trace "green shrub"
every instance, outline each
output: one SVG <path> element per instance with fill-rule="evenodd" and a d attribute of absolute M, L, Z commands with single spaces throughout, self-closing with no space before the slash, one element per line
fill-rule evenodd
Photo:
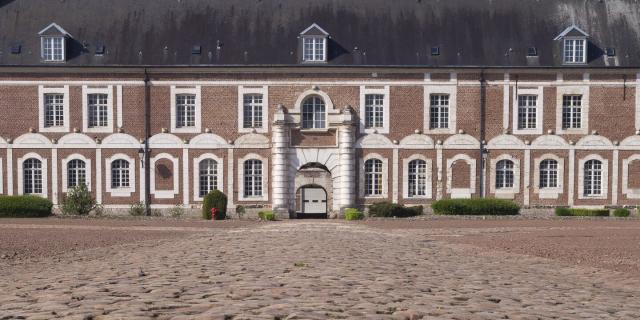
<path fill-rule="evenodd" d="M 46 217 L 51 215 L 53 206 L 52 202 L 48 199 L 37 196 L 27 195 L 25 196 L 0 196 L 0 217 Z"/>
<path fill-rule="evenodd" d="M 398 204 L 382 201 L 384 202 L 376 202 L 369 206 L 369 216 L 380 217 L 409 217 L 421 215 L 423 214 L 423 206 L 406 207 Z"/>
<path fill-rule="evenodd" d="M 219 190 L 215 190 L 204 196 L 202 209 L 202 213 L 203 219 L 211 220 L 211 209 L 215 207 L 217 209 L 217 213 L 214 220 L 222 220 L 226 219 L 227 205 L 227 196 Z"/>
<path fill-rule="evenodd" d="M 101 204 L 96 204 L 93 210 L 94 215 L 97 216 L 103 216 L 105 214 L 105 210 L 103 205 Z"/>
<path fill-rule="evenodd" d="M 261 220 L 268 221 L 275 221 L 275 215 L 273 211 L 260 211 L 259 213 L 258 211 L 258 216 Z"/>
<path fill-rule="evenodd" d="M 625 208 L 618 208 L 613 211 L 613 216 L 618 217 L 629 217 L 630 215 L 630 210 L 629 210 Z"/>
<path fill-rule="evenodd" d="M 96 202 L 91 193 L 88 189 L 86 185 L 81 184 L 69 190 L 63 198 L 60 208 L 63 214 L 70 215 L 87 215 L 96 208 Z"/>
<path fill-rule="evenodd" d="M 135 203 L 134 203 L 130 206 L 129 213 L 132 216 L 144 216 L 146 212 L 145 213 L 146 209 L 145 204 L 142 202 L 137 202 Z"/>
<path fill-rule="evenodd" d="M 169 211 L 169 215 L 172 217 L 177 218 L 183 216 L 184 212 L 182 205 L 178 204 L 170 209 Z"/>
<path fill-rule="evenodd" d="M 348 220 L 360 220 L 364 219 L 364 213 L 357 209 L 353 208 L 349 208 L 344 211 L 345 216 L 345 219 Z"/>
<path fill-rule="evenodd" d="M 475 199 L 446 199 L 434 202 L 431 206 L 435 214 L 442 215 L 519 215 L 520 206 L 511 201 L 507 200 L 488 198 L 477 198 Z"/>
<path fill-rule="evenodd" d="M 239 219 L 242 219 L 246 211 L 245 207 L 241 205 L 237 205 L 235 210 L 237 214 Z"/>
<path fill-rule="evenodd" d="M 593 209 L 571 208 L 555 208 L 555 212 L 557 216 L 575 216 L 598 217 L 606 217 L 610 215 L 609 210 L 607 209 Z"/>

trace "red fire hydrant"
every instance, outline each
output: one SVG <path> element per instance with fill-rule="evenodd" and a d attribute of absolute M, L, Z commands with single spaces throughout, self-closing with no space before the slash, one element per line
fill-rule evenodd
<path fill-rule="evenodd" d="M 211 220 L 215 220 L 215 218 L 217 214 L 217 210 L 215 207 L 211 209 Z"/>

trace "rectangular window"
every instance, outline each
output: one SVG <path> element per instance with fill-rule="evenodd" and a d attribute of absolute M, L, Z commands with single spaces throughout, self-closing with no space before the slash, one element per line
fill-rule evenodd
<path fill-rule="evenodd" d="M 87 94 L 88 112 L 88 128 L 107 127 L 108 125 L 108 94 Z"/>
<path fill-rule="evenodd" d="M 430 129 L 445 129 L 449 128 L 449 94 L 431 94 L 430 97 Z"/>
<path fill-rule="evenodd" d="M 317 62 L 321 62 L 325 61 L 325 38 L 321 37 L 303 37 L 303 61 Z"/>
<path fill-rule="evenodd" d="M 42 59 L 46 61 L 64 61 L 64 37 L 46 37 L 42 39 Z"/>
<path fill-rule="evenodd" d="M 59 94 L 44 94 L 44 127 L 48 128 L 51 127 L 63 127 L 65 119 L 64 118 L 64 94 Z"/>
<path fill-rule="evenodd" d="M 562 116 L 562 129 L 578 129 L 582 128 L 582 95 L 563 95 Z"/>
<path fill-rule="evenodd" d="M 366 94 L 365 97 L 365 128 L 384 128 L 384 95 L 380 94 Z"/>
<path fill-rule="evenodd" d="M 263 126 L 262 120 L 263 120 L 263 94 L 245 94 L 243 97 L 243 128 L 262 128 Z"/>
<path fill-rule="evenodd" d="M 176 96 L 176 128 L 195 127 L 196 117 L 196 96 L 193 94 L 180 94 Z"/>
<path fill-rule="evenodd" d="M 564 63 L 585 63 L 586 61 L 585 56 L 586 40 L 582 39 L 564 39 Z"/>
<path fill-rule="evenodd" d="M 537 125 L 537 95 L 518 95 L 518 129 L 536 129 Z"/>

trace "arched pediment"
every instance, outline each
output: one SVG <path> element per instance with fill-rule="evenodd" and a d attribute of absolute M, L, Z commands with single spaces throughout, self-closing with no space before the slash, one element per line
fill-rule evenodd
<path fill-rule="evenodd" d="M 18 137 L 14 140 L 13 146 L 17 148 L 50 148 L 53 146 L 52 142 L 48 138 L 41 134 L 37 133 L 28 133 L 22 135 Z"/>
<path fill-rule="evenodd" d="M 6 148 L 8 144 L 6 140 L 1 137 L 0 138 L 0 148 Z"/>
<path fill-rule="evenodd" d="M 239 137 L 235 140 L 234 145 L 239 148 L 270 148 L 270 142 L 268 138 L 264 135 L 251 133 L 252 134 L 246 134 Z"/>
<path fill-rule="evenodd" d="M 466 134 L 455 134 L 446 139 L 443 144 L 446 149 L 476 149 L 480 147 L 479 141 L 470 135 Z"/>
<path fill-rule="evenodd" d="M 340 110 L 334 110 L 334 105 L 329 95 L 323 91 L 319 89 L 311 89 L 305 91 L 299 95 L 294 106 L 294 109 L 289 112 L 292 113 L 301 113 L 302 105 L 304 101 L 308 98 L 312 96 L 318 96 L 324 101 L 326 109 L 328 113 L 338 113 Z"/>
<path fill-rule="evenodd" d="M 592 149 L 596 148 L 601 148 L 608 149 L 614 146 L 613 145 L 610 140 L 602 136 L 596 135 L 588 135 L 579 140 L 576 144 L 577 147 L 588 148 Z"/>
<path fill-rule="evenodd" d="M 102 142 L 102 148 L 138 148 L 142 145 L 136 138 L 130 135 L 122 133 L 118 133 L 107 136 Z"/>
<path fill-rule="evenodd" d="M 490 149 L 521 149 L 525 147 L 524 142 L 520 140 L 520 139 L 513 135 L 504 134 L 495 137 L 488 142 L 487 147 Z"/>
<path fill-rule="evenodd" d="M 566 140 L 559 136 L 555 135 L 545 135 L 537 137 L 532 143 L 532 146 L 545 149 L 560 149 L 568 147 L 569 145 Z"/>
<path fill-rule="evenodd" d="M 417 134 L 413 134 L 403 138 L 400 142 L 400 147 L 407 149 L 429 149 L 434 147 L 434 143 L 431 138 L 425 135 Z"/>
<path fill-rule="evenodd" d="M 161 133 L 153 136 L 149 138 L 149 144 L 150 148 L 182 148 L 184 145 L 183 141 L 178 137 L 172 134 L 166 133 Z"/>
<path fill-rule="evenodd" d="M 84 134 L 78 133 L 69 133 L 58 140 L 58 145 L 63 148 L 95 148 L 96 144 L 94 140 L 90 137 Z"/>
<path fill-rule="evenodd" d="M 205 148 L 209 149 L 226 148 L 230 145 L 221 137 L 215 134 L 209 133 L 205 133 L 196 136 L 190 140 L 189 145 L 193 148 Z"/>
<path fill-rule="evenodd" d="M 630 136 L 624 139 L 620 144 L 621 145 L 619 146 L 640 148 L 640 135 L 633 135 L 635 136 Z"/>
<path fill-rule="evenodd" d="M 386 136 L 379 134 L 368 134 L 361 137 L 356 143 L 356 148 L 393 148 L 394 144 Z"/>

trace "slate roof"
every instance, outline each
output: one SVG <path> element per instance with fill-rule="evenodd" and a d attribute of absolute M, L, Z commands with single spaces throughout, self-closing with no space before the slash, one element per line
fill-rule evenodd
<path fill-rule="evenodd" d="M 640 67 L 640 2 L 634 0 L 211 0 L 0 0 L 0 66 L 59 65 L 40 61 L 40 40 L 37 33 L 54 22 L 72 35 L 66 66 L 195 66 L 200 65 L 233 66 L 303 65 L 299 60 L 299 37 L 301 32 L 315 23 L 330 34 L 328 66 L 506 67 L 562 67 L 560 42 L 553 39 L 573 24 L 590 35 L 588 67 Z M 610 47 L 615 48 L 616 57 L 606 60 L 604 50 Z M 536 47 L 539 57 L 526 58 L 529 47 Z M 95 49 L 102 44 L 107 52 L 96 56 Z M 21 45 L 21 54 L 12 54 L 10 48 Z M 441 55 L 431 55 L 431 47 L 439 47 Z M 201 46 L 201 54 L 191 54 L 194 46 Z"/>

